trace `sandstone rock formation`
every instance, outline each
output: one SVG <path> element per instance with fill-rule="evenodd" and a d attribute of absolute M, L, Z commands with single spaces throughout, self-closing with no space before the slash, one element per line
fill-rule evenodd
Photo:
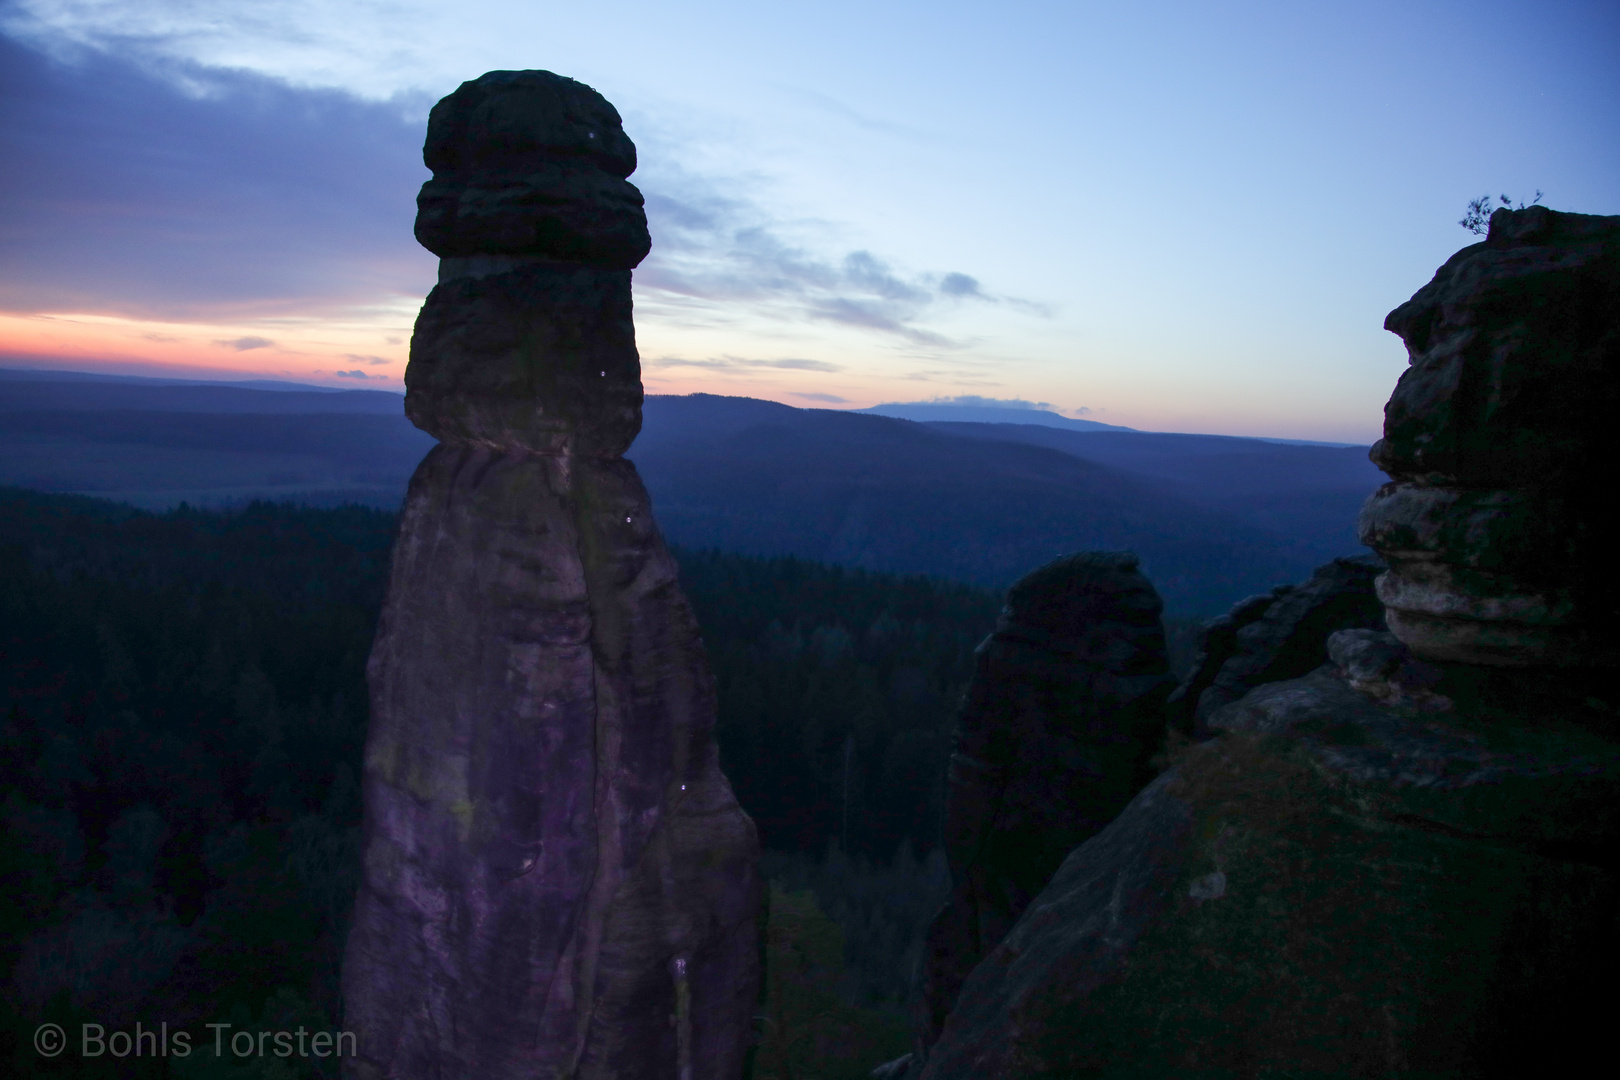
<path fill-rule="evenodd" d="M 441 440 L 415 473 L 402 514 L 388 592 L 369 666 L 372 706 L 365 770 L 364 870 L 344 970 L 346 1025 L 359 1033 L 360 1058 L 344 1063 L 351 1077 L 739 1078 L 759 987 L 758 921 L 763 904 L 756 835 L 717 765 L 714 687 L 697 629 L 634 466 L 621 457 L 639 430 L 642 393 L 632 320 L 630 270 L 649 249 L 640 196 L 625 179 L 636 159 L 615 110 L 591 88 L 547 72 L 493 72 L 467 83 L 433 108 L 424 158 L 435 174 L 421 195 L 418 237 L 442 257 L 440 279 L 418 319 L 406 380 L 411 421 Z"/>
<path fill-rule="evenodd" d="M 1005 937 L 970 974 L 926 1059 L 906 1073 L 909 1080 L 1008 1080 L 1027 1077 L 1504 1076 L 1569 1073 L 1607 1051 L 1611 980 L 1620 954 L 1620 693 L 1614 688 L 1614 561 L 1597 547 L 1600 445 L 1620 376 L 1620 221 L 1535 211 L 1498 212 L 1488 242 L 1464 250 L 1388 322 L 1413 349 L 1413 365 L 1397 387 L 1374 458 L 1394 477 L 1362 511 L 1362 534 L 1390 563 L 1375 585 L 1389 626 L 1316 627 L 1287 650 L 1245 652 L 1240 643 L 1294 592 L 1248 600 L 1206 636 L 1205 657 L 1171 710 L 1185 728 L 1196 718 L 1216 737 L 1188 743 L 1109 826 L 1073 851 Z M 1347 560 L 1364 581 L 1373 564 Z"/>
<path fill-rule="evenodd" d="M 1169 726 L 1195 739 L 1208 737 L 1207 718 L 1217 709 L 1237 699 L 1255 685 L 1304 675 L 1321 664 L 1323 644 L 1331 633 L 1345 628 L 1383 629 L 1383 610 L 1374 593 L 1374 577 L 1387 567 L 1375 556 L 1343 557 L 1317 568 L 1310 579 L 1298 585 L 1285 585 L 1239 602 L 1228 614 L 1211 621 L 1202 630 L 1191 676 L 1171 694 L 1166 708 Z"/>
<path fill-rule="evenodd" d="M 994 1080 L 1042 1076 L 1145 1078 L 1281 1076 L 1515 1076 L 1565 1073 L 1607 1045 L 1606 985 L 1617 959 L 1615 917 L 1620 900 L 1620 752 L 1612 705 L 1524 692 L 1501 675 L 1452 664 L 1424 692 L 1445 701 L 1443 708 L 1394 706 L 1354 689 L 1334 665 L 1300 678 L 1261 686 L 1209 718 L 1220 738 L 1192 746 L 1100 834 L 1071 854 L 1021 921 L 971 974 L 921 1075 L 926 1080 Z M 1538 731 L 1525 723 L 1532 702 L 1557 717 Z"/>
<path fill-rule="evenodd" d="M 1403 337 L 1411 360 L 1386 408 L 1385 434 L 1370 456 L 1393 479 L 1368 500 L 1359 522 L 1361 538 L 1392 564 L 1377 586 L 1396 636 L 1427 658 L 1510 665 L 1620 666 L 1620 561 L 1613 558 L 1601 520 L 1608 516 L 1611 445 L 1604 432 L 1620 407 L 1620 218 L 1570 214 L 1539 207 L 1495 212 L 1486 241 L 1459 251 L 1407 302 L 1390 313 L 1384 326 Z"/>
<path fill-rule="evenodd" d="M 930 928 L 924 962 L 922 1014 L 919 1018 L 919 1055 L 930 1045 L 970 970 L 1004 937 L 1070 850 L 1106 825 L 1152 776 L 1150 759 L 1163 741 L 1163 702 L 1171 687 L 1159 597 L 1129 552 L 1091 552 L 1060 558 L 1013 584 L 996 629 L 977 649 L 976 670 L 960 715 L 950 765 L 946 844 L 953 881 L 952 897 Z"/>
<path fill-rule="evenodd" d="M 423 161 L 434 174 L 419 193 L 416 235 L 420 243 L 442 259 L 540 256 L 581 265 L 627 270 L 639 264 L 651 248 L 641 194 L 626 178 L 637 168 L 636 151 L 615 109 L 598 94 L 556 89 L 564 82 L 589 89 L 542 71 L 490 72 L 442 100 L 431 113 Z"/>

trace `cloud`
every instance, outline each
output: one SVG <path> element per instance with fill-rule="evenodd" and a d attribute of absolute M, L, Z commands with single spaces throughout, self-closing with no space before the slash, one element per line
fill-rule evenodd
<path fill-rule="evenodd" d="M 345 355 L 346 358 L 358 363 L 363 363 L 373 366 L 390 365 L 393 361 L 383 357 L 369 354 L 358 354 L 350 353 Z"/>
<path fill-rule="evenodd" d="M 175 321 L 243 322 L 282 315 L 333 315 L 428 292 L 434 281 L 434 260 L 412 238 L 416 191 L 428 174 L 419 159 L 428 98 L 368 101 L 337 90 L 301 88 L 264 75 L 182 61 L 155 40 L 92 37 L 52 58 L 0 32 L 0 158 L 9 166 L 0 193 L 0 311 L 92 313 Z M 654 250 L 636 274 L 637 297 L 650 301 L 643 317 L 829 324 L 904 342 L 930 355 L 964 346 L 935 324 L 962 304 L 999 304 L 1036 312 L 1040 305 L 994 294 L 965 272 L 908 269 L 872 250 L 843 242 L 836 224 L 773 213 L 755 193 L 771 188 L 769 178 L 693 172 L 680 164 L 694 153 L 667 122 L 650 121 L 638 132 L 644 166 L 634 178 L 645 194 Z"/>
<path fill-rule="evenodd" d="M 952 397 L 937 397 L 925 402 L 914 402 L 905 404 L 931 404 L 1022 409 L 1050 411 L 1053 407 L 1048 402 L 1033 402 L 1022 399 L 1002 399 L 985 397 L 977 395 L 959 395 Z"/>
<path fill-rule="evenodd" d="M 1047 402 L 1034 402 L 1023 399 L 1004 399 L 974 395 L 959 395 L 955 396 L 940 396 L 922 401 L 883 403 L 887 405 L 922 406 L 939 405 L 982 407 L 1047 411 L 1060 413 L 1065 412 L 1075 416 L 1081 416 L 1091 413 L 1092 409 L 1088 407 L 1079 407 L 1067 410 L 1059 409 Z"/>
<path fill-rule="evenodd" d="M 724 356 L 719 358 L 696 359 L 666 357 L 644 361 L 645 366 L 655 368 L 682 367 L 695 367 L 713 370 L 731 370 L 769 368 L 834 373 L 844 370 L 842 366 L 824 361 L 794 358 L 778 359 L 754 359 Z"/>
<path fill-rule="evenodd" d="M 423 116 L 408 117 L 404 102 L 366 102 L 342 92 L 296 88 L 269 77 L 172 61 L 141 64 L 89 48 L 70 50 L 71 62 L 52 59 L 0 33 L 0 159 L 8 164 L 0 195 L 0 310 L 84 312 L 159 319 L 219 321 L 369 305 L 399 294 L 423 295 L 432 284 L 433 260 L 412 237 L 415 191 L 427 173 L 420 163 Z"/>
<path fill-rule="evenodd" d="M 898 136 L 915 140 L 929 137 L 921 130 L 894 122 L 874 118 L 857 110 L 841 100 L 820 92 L 801 87 L 777 84 L 776 88 L 843 120 L 863 129 L 885 135 Z"/>
<path fill-rule="evenodd" d="M 926 303 L 929 298 L 925 289 L 902 280 L 894 275 L 886 264 L 865 251 L 855 251 L 846 255 L 843 261 L 843 278 L 856 287 L 887 300 L 911 303 Z"/>
<path fill-rule="evenodd" d="M 849 399 L 830 393 L 800 392 L 791 392 L 792 396 L 796 396 L 804 399 L 835 404 L 847 403 Z"/>
<path fill-rule="evenodd" d="M 975 278 L 955 271 L 944 275 L 940 282 L 939 289 L 942 294 L 952 297 L 983 297 L 979 282 Z"/>
<path fill-rule="evenodd" d="M 906 314 L 893 312 L 894 305 L 872 300 L 865 301 L 844 297 L 833 297 L 808 304 L 808 314 L 813 318 L 851 326 L 893 333 L 917 344 L 952 348 L 956 344 L 938 334 L 906 324 Z"/>
<path fill-rule="evenodd" d="M 989 294 L 974 277 L 962 272 L 904 272 L 870 250 L 858 249 L 835 255 L 826 253 L 834 228 L 825 222 L 776 220 L 749 197 L 736 193 L 746 181 L 693 174 L 654 154 L 643 153 L 642 161 L 656 161 L 635 178 L 643 191 L 654 240 L 653 251 L 636 273 L 637 295 L 677 305 L 746 310 L 777 320 L 825 322 L 899 338 L 932 351 L 959 349 L 963 344 L 927 326 L 928 321 L 954 303 L 1010 304 L 1034 313 L 1041 305 Z M 745 183 L 758 186 L 757 177 Z"/>
<path fill-rule="evenodd" d="M 235 349 L 239 351 L 245 351 L 273 346 L 276 344 L 272 340 L 257 336 L 245 336 L 232 340 L 215 340 L 214 344 Z"/>
<path fill-rule="evenodd" d="M 992 387 L 1001 385 L 1001 379 L 991 374 L 947 368 L 940 369 L 919 369 L 911 371 L 900 377 L 907 381 L 919 381 L 923 382 L 946 381 L 959 385 L 972 384 Z M 913 404 L 927 404 L 927 402 L 914 402 Z"/>
<path fill-rule="evenodd" d="M 346 378 L 365 380 L 370 379 L 375 379 L 386 380 L 386 376 L 378 375 L 370 375 L 358 369 L 346 371 L 339 370 L 332 373 L 336 376 Z"/>

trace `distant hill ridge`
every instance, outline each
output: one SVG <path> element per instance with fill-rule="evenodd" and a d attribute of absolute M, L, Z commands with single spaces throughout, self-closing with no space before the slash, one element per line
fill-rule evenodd
<path fill-rule="evenodd" d="M 958 404 L 946 402 L 915 402 L 911 403 L 886 403 L 852 412 L 886 416 L 922 422 L 936 422 L 1035 425 L 1074 431 L 1097 432 L 1130 432 L 1142 434 L 1178 434 L 1161 432 L 1145 432 L 1140 429 L 1088 420 L 1069 418 L 1042 408 Z M 1253 438 L 1265 442 L 1290 445 L 1307 445 L 1340 447 L 1365 444 L 1249 436 L 1203 436 L 1221 438 Z"/>
<path fill-rule="evenodd" d="M 352 389 L 267 379 L 232 381 L 151 377 L 46 369 L 0 368 L 0 383 L 67 383 L 77 387 L 72 404 L 35 405 L 5 404 L 32 400 L 11 386 L 0 392 L 0 410 L 37 407 L 91 410 L 106 408 L 150 408 L 163 411 L 270 412 L 395 412 L 401 408 L 402 393 L 389 390 Z M 647 395 L 647 399 L 710 398 L 741 408 L 737 403 L 752 402 L 783 410 L 844 412 L 888 417 L 927 423 L 972 423 L 1040 426 L 1080 432 L 1128 432 L 1142 434 L 1169 434 L 1063 416 L 1045 409 L 929 402 L 887 403 L 856 410 L 812 410 L 751 397 L 699 394 L 686 395 Z M 198 388 L 191 392 L 174 394 L 166 404 L 153 397 L 146 403 L 83 391 L 86 385 L 99 383 L 127 387 Z M 1343 447 L 1367 444 L 1252 436 L 1200 436 L 1208 438 L 1252 439 L 1275 444 Z M 280 402 L 226 393 L 206 393 L 229 390 L 300 395 Z M 311 393 L 330 400 L 317 403 L 306 400 Z"/>
<path fill-rule="evenodd" d="M 914 402 L 910 403 L 885 403 L 852 412 L 886 416 L 923 422 L 940 421 L 1038 424 L 1073 430 L 1094 431 L 1098 430 L 1135 431 L 1139 429 L 1080 419 L 1067 418 L 1045 409 L 981 405 L 964 405 L 951 403 Z"/>
<path fill-rule="evenodd" d="M 361 413 L 402 415 L 403 394 L 389 391 L 338 388 L 269 380 L 230 382 L 157 378 L 32 369 L 0 369 L 0 412 L 137 410 L 142 411 L 215 413 Z"/>
<path fill-rule="evenodd" d="M 629 453 L 654 500 L 661 529 L 677 545 L 765 556 L 792 556 L 881 572 L 923 574 L 1000 588 L 1057 554 L 1081 550 L 1136 550 L 1172 612 L 1214 614 L 1244 596 L 1298 578 L 1334 556 L 1359 553 L 1353 522 L 1362 502 L 1383 480 L 1360 447 L 1278 444 L 1261 439 L 1045 425 L 1038 410 L 1005 409 L 1016 422 L 912 420 L 853 410 L 807 409 L 752 398 L 699 395 L 646 397 L 640 434 Z M 0 377 L 0 484 L 125 500 L 147 508 L 240 505 L 259 498 L 321 506 L 357 503 L 393 510 L 433 439 L 404 418 L 401 395 L 380 391 L 261 390 L 223 385 Z"/>
<path fill-rule="evenodd" d="M 310 391 L 328 393 L 350 393 L 350 388 L 272 379 L 227 380 L 215 379 L 144 376 L 59 370 L 51 368 L 0 368 L 0 380 L 35 382 L 106 382 L 110 383 L 188 386 L 220 386 L 269 391 Z M 385 391 L 374 392 L 393 393 L 395 397 L 402 396 L 401 392 Z"/>

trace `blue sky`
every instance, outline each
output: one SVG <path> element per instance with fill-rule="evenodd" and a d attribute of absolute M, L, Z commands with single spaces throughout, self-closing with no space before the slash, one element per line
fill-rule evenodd
<path fill-rule="evenodd" d="M 591 83 L 618 107 L 638 148 L 655 249 L 636 274 L 638 332 L 649 392 L 710 391 L 837 408 L 968 395 L 1049 403 L 1066 414 L 1149 429 L 1371 442 L 1406 357 L 1381 320 L 1472 237 L 1456 223 L 1469 199 L 1489 191 L 1588 213 L 1620 213 L 1620 8 L 1611 3 L 814 3 L 599 3 L 0 0 L 0 154 L 22 166 L 0 184 L 0 362 L 143 371 L 235 371 L 349 385 L 399 386 L 414 311 L 433 280 L 434 261 L 410 236 L 427 107 L 463 80 L 496 68 L 542 67 Z"/>

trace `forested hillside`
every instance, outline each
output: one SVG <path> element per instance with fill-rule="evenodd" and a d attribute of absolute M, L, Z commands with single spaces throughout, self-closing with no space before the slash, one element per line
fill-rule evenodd
<path fill-rule="evenodd" d="M 387 570 L 390 516 L 363 508 L 316 512 L 257 506 L 231 517 L 180 512 L 157 517 L 90 500 L 6 492 L 0 498 L 0 656 L 7 688 L 3 736 L 4 838 L 0 848 L 7 1052 L 1 1073 L 110 1075 L 111 1065 L 70 1055 L 46 1063 L 29 1043 L 35 1023 L 53 1020 L 74 1033 L 82 1020 L 110 1027 L 161 1017 L 200 1032 L 204 1022 L 328 1029 L 338 1014 L 337 980 L 343 927 L 357 875 L 359 804 L 357 777 L 366 716 L 362 668 Z M 163 1075 L 164 1060 L 125 1062 L 132 1075 Z M 209 1065 L 196 1055 L 174 1061 L 174 1076 Z"/>
<path fill-rule="evenodd" d="M 101 500 L 0 489 L 0 666 L 7 686 L 0 742 L 0 959 L 5 969 L 7 1060 L 41 1068 L 26 1039 L 41 1018 L 70 1025 L 160 1016 L 196 1026 L 214 1019 L 281 1027 L 330 1027 L 336 1020 L 338 959 L 358 867 L 359 765 L 366 724 L 364 665 L 385 585 L 394 515 L 360 507 L 321 510 L 260 503 L 236 512 L 151 514 Z M 931 871 L 921 861 L 936 841 L 954 707 L 971 672 L 972 650 L 994 624 L 1000 598 L 971 586 L 777 559 L 676 551 L 717 677 L 722 761 L 779 872 L 817 893 L 851 939 L 852 965 L 872 995 L 896 994 L 927 898 L 916 895 Z"/>

